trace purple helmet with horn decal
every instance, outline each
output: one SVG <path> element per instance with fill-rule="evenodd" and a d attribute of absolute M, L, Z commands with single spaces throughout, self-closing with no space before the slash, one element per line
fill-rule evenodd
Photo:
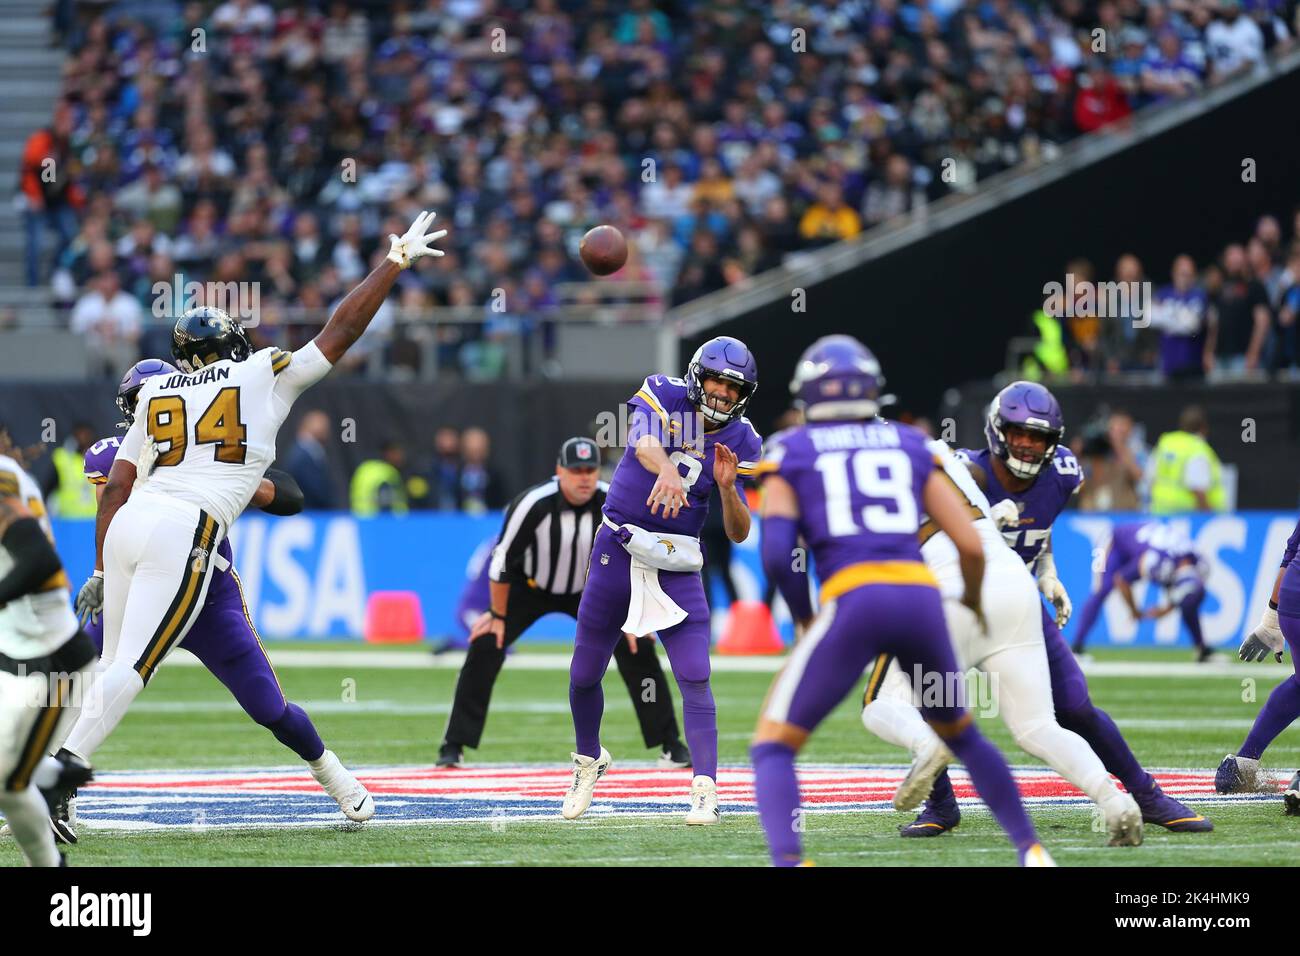
<path fill-rule="evenodd" d="M 804 351 L 796 367 L 789 389 L 808 420 L 861 419 L 874 417 L 879 411 L 879 393 L 886 383 L 879 362 L 871 351 L 857 339 L 843 333 L 821 337 Z"/>
<path fill-rule="evenodd" d="M 1058 402 L 1047 388 L 1037 382 L 1017 381 L 1003 388 L 995 397 L 990 405 L 985 427 L 986 440 L 992 455 L 1002 460 L 1013 475 L 1020 478 L 1034 478 L 1052 458 L 1064 434 L 1063 414 Z M 1044 435 L 1047 442 L 1045 450 L 1039 455 L 1023 458 L 1012 452 L 1007 440 L 1008 425 Z"/>
<path fill-rule="evenodd" d="M 178 369 L 165 361 L 151 358 L 142 360 L 134 364 L 123 376 L 117 391 L 116 403 L 124 416 L 126 425 L 130 425 L 134 420 L 134 413 L 139 391 L 147 379 L 159 375 L 177 373 Z"/>
<path fill-rule="evenodd" d="M 743 342 L 731 336 L 720 336 L 709 340 L 698 348 L 687 367 L 686 379 L 688 400 L 699 408 L 702 415 L 715 424 L 724 424 L 739 419 L 744 413 L 757 387 L 757 365 L 752 353 Z M 722 397 L 708 395 L 703 387 L 705 380 L 712 378 L 735 385 L 740 393 L 734 404 Z"/>

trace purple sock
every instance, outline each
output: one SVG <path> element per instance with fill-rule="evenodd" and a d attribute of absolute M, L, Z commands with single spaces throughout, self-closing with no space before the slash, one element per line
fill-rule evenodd
<path fill-rule="evenodd" d="M 1148 793 L 1156 785 L 1153 777 L 1142 768 L 1114 722 L 1107 713 L 1096 707 L 1088 700 L 1085 708 L 1067 712 L 1058 711 L 1058 720 L 1061 726 L 1082 736 L 1091 748 L 1102 761 L 1106 769 L 1118 778 L 1130 794 Z"/>
<path fill-rule="evenodd" d="M 1238 752 L 1238 756 L 1250 759 L 1259 759 L 1265 750 L 1277 736 L 1300 716 L 1300 680 L 1292 674 L 1272 691 Z"/>
<path fill-rule="evenodd" d="M 800 794 L 794 765 L 795 751 L 788 745 L 776 742 L 764 742 L 752 746 L 750 751 L 755 775 L 755 790 L 760 818 L 775 866 L 797 866 L 802 860 L 800 835 Z"/>
<path fill-rule="evenodd" d="M 959 734 L 944 741 L 967 769 L 977 792 L 996 818 L 1017 850 L 1024 850 L 1038 841 L 1034 827 L 1025 810 L 1009 767 L 1000 753 L 972 724 L 968 724 Z"/>
<path fill-rule="evenodd" d="M 716 779 L 717 767 L 718 736 L 715 704 L 708 681 L 693 681 L 679 680 L 679 686 L 683 701 L 684 734 L 691 754 L 694 774 L 707 776 Z"/>
<path fill-rule="evenodd" d="M 278 720 L 264 724 L 281 743 L 292 750 L 306 762 L 321 758 L 325 748 L 319 735 L 307 714 L 298 706 L 292 703 L 288 703 L 282 716 Z"/>

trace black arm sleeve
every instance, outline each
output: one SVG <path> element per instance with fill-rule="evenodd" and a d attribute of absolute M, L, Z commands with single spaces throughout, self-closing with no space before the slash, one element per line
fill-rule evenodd
<path fill-rule="evenodd" d="M 14 566 L 7 575 L 0 579 L 0 605 L 35 592 L 51 577 L 62 569 L 61 562 L 53 546 L 35 518 L 23 517 L 13 522 L 0 540 L 14 562 Z"/>
<path fill-rule="evenodd" d="M 272 501 L 260 509 L 266 513 L 279 516 L 293 515 L 302 511 L 304 506 L 304 494 L 296 480 L 287 472 L 270 467 L 264 474 L 264 478 L 271 481 L 275 488 L 275 495 Z"/>

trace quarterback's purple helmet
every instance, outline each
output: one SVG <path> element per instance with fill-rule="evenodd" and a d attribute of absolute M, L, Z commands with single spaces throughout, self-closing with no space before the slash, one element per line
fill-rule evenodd
<path fill-rule="evenodd" d="M 800 358 L 790 385 L 790 390 L 798 407 L 802 408 L 807 420 L 862 419 L 874 417 L 879 409 L 879 394 L 885 383 L 879 362 L 871 351 L 857 339 L 842 333 L 822 337 L 807 348 Z"/>
<path fill-rule="evenodd" d="M 1051 461 L 1064 433 L 1063 413 L 1058 402 L 1048 389 L 1039 383 L 1019 380 L 1003 388 L 995 397 L 989 407 L 985 428 L 986 441 L 992 455 L 1002 460 L 1012 474 L 1020 478 L 1032 478 L 1039 474 L 1046 463 Z M 1007 441 L 1006 431 L 1008 426 L 1016 426 L 1025 430 L 1042 434 L 1047 440 L 1045 451 L 1035 458 L 1025 459 L 1013 455 Z"/>
<path fill-rule="evenodd" d="M 142 360 L 134 364 L 123 376 L 118 387 L 116 402 L 125 419 L 126 424 L 130 425 L 134 420 L 134 413 L 139 391 L 147 379 L 159 375 L 176 373 L 178 369 L 165 361 L 151 358 Z"/>
<path fill-rule="evenodd" d="M 688 365 L 686 377 L 688 400 L 699 408 L 704 417 L 717 424 L 722 424 L 739 419 L 744 413 L 757 387 L 757 365 L 752 353 L 744 343 L 734 337 L 720 336 L 709 340 L 699 347 Z M 707 378 L 713 378 L 735 385 L 739 392 L 739 398 L 728 408 L 720 407 L 727 399 L 708 396 L 702 386 Z"/>

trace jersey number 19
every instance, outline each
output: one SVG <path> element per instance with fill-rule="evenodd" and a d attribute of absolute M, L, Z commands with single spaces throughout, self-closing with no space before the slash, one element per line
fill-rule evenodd
<path fill-rule="evenodd" d="M 854 452 L 826 452 L 817 456 L 815 467 L 823 478 L 829 534 L 837 537 L 853 535 L 865 531 L 883 534 L 916 532 L 918 528 L 918 511 L 912 488 L 912 463 L 904 451 L 867 449 Z M 860 495 L 872 501 L 860 508 L 861 528 L 856 522 L 851 501 L 854 488 Z"/>

